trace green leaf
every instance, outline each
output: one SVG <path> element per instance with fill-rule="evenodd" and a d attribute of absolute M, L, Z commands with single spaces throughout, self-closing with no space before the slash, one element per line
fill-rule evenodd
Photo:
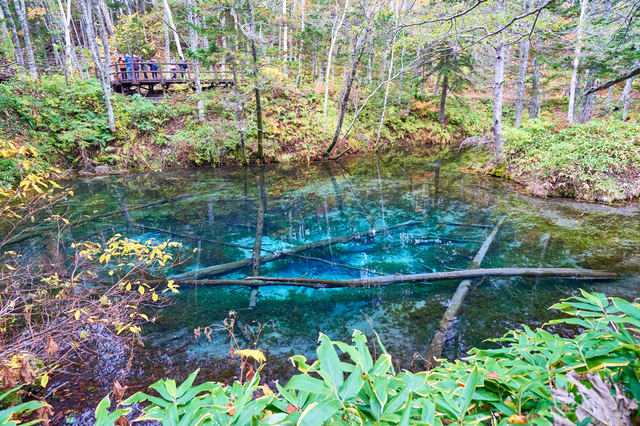
<path fill-rule="evenodd" d="M 334 346 L 328 337 L 320 332 L 320 344 L 317 350 L 318 359 L 320 363 L 321 371 L 326 372 L 326 377 L 323 375 L 332 387 L 339 389 L 342 385 L 344 381 L 343 372 L 340 366 L 340 361 Z"/>

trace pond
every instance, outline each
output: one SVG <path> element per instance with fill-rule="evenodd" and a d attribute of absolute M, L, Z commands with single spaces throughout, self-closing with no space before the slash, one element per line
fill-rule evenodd
<path fill-rule="evenodd" d="M 99 215 L 127 208 L 130 220 L 147 228 L 132 226 L 125 214 L 107 216 L 74 230 L 73 239 L 109 237 L 117 232 L 132 238 L 182 241 L 185 253 L 198 249 L 188 260 L 169 273 L 177 274 L 251 257 L 261 198 L 260 182 L 264 182 L 266 202 L 262 246 L 265 252 L 283 250 L 306 243 L 388 227 L 412 220 L 416 223 L 350 241 L 298 253 L 305 257 L 285 257 L 261 265 L 260 275 L 270 277 L 343 279 L 465 269 L 499 217 L 506 217 L 481 266 L 486 267 L 562 267 L 604 269 L 619 272 L 619 279 L 607 282 L 551 278 L 488 278 L 475 281 L 455 322 L 454 333 L 445 343 L 444 356 L 451 358 L 463 356 L 469 348 L 493 344 L 485 341 L 522 325 L 537 327 L 556 315 L 547 307 L 583 288 L 632 299 L 640 294 L 640 216 L 637 206 L 613 207 L 559 200 L 543 200 L 523 195 L 516 187 L 502 180 L 460 172 L 456 163 L 439 163 L 428 155 L 359 156 L 334 162 L 227 169 L 200 169 L 112 176 L 72 181 L 76 194 L 68 207 L 73 214 Z M 375 288 L 318 289 L 294 287 L 264 287 L 259 290 L 255 309 L 249 309 L 250 287 L 183 286 L 170 305 L 153 313 L 157 321 L 144 329 L 145 355 L 134 364 L 138 377 L 182 376 L 200 366 L 208 379 L 230 380 L 238 363 L 229 356 L 230 334 L 220 326 L 233 310 L 238 321 L 234 336 L 241 347 L 257 347 L 266 353 L 270 370 L 264 370 L 270 379 L 284 378 L 293 372 L 286 358 L 297 353 L 313 358 L 319 331 L 336 340 L 349 340 L 354 328 L 369 334 L 377 332 L 400 368 L 422 368 L 421 359 L 459 281 L 399 284 Z M 239 279 L 252 274 L 250 266 L 216 278 Z M 195 274 L 196 279 L 213 278 L 204 274 Z"/>

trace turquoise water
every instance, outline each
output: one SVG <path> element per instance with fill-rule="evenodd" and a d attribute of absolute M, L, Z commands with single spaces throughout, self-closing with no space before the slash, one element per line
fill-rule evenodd
<path fill-rule="evenodd" d="M 197 170 L 123 175 L 74 181 L 76 195 L 68 206 L 73 215 L 99 215 L 127 208 L 132 222 L 192 236 L 185 238 L 131 226 L 123 213 L 100 218 L 72 231 L 74 240 L 108 238 L 117 231 L 131 238 L 181 240 L 187 253 L 198 247 L 197 253 L 169 273 L 175 274 L 250 257 L 252 250 L 215 244 L 204 239 L 251 246 L 255 238 L 261 175 L 267 200 L 262 248 L 277 251 L 305 243 L 394 225 L 413 219 L 421 223 L 349 242 L 300 253 L 361 269 L 352 269 L 311 260 L 287 257 L 261 266 L 260 274 L 273 277 L 347 279 L 383 274 L 416 273 L 465 269 L 499 217 L 507 217 L 483 263 L 482 267 L 570 267 L 614 270 L 620 274 L 618 281 L 600 282 L 563 279 L 493 278 L 476 281 L 460 312 L 444 353 L 449 358 L 463 356 L 470 347 L 488 345 L 485 340 L 522 325 L 539 326 L 555 315 L 548 307 L 562 298 L 577 294 L 582 287 L 628 298 L 639 296 L 640 256 L 640 215 L 636 206 L 612 207 L 527 197 L 506 181 L 459 172 L 454 164 L 439 164 L 424 156 L 357 157 L 329 163 L 267 166 L 262 168 Z M 248 331 L 234 330 L 239 346 L 261 348 L 275 364 L 285 364 L 287 356 L 297 352 L 313 357 L 319 331 L 335 339 L 349 340 L 354 327 L 370 334 L 375 330 L 402 367 L 412 368 L 426 350 L 458 282 L 443 282 L 400 284 L 377 288 L 314 289 L 290 287 L 260 288 L 256 309 L 249 309 L 249 287 L 183 286 L 171 305 L 156 312 L 157 322 L 145 328 L 146 349 L 169 365 L 215 365 L 221 375 L 229 354 L 229 334 L 219 327 L 232 310 Z M 194 336 L 194 328 L 212 326 L 211 339 Z M 229 273 L 220 278 L 240 278 L 251 274 L 250 267 Z M 174 201 L 137 208 L 152 202 L 187 196 Z"/>

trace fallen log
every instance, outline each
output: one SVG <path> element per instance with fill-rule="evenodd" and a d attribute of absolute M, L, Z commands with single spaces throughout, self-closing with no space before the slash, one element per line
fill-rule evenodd
<path fill-rule="evenodd" d="M 453 327 L 454 320 L 471 286 L 472 280 L 467 276 L 459 285 L 456 291 L 451 299 L 440 323 L 440 327 L 434 336 L 426 352 L 425 358 L 428 364 L 435 366 L 441 356 L 447 336 Z M 502 217 L 495 226 L 492 231 L 486 239 L 470 264 L 469 268 L 478 268 L 485 256 L 506 217 Z"/>
<path fill-rule="evenodd" d="M 399 224 L 384 228 L 348 235 L 312 242 L 298 246 L 293 247 L 286 251 L 273 253 L 273 254 L 261 256 L 260 261 L 262 264 L 274 261 L 283 257 L 309 250 L 315 249 L 348 242 L 353 240 L 386 232 L 394 229 L 416 225 L 423 221 L 408 221 Z M 169 277 L 169 279 L 176 281 L 189 279 L 197 275 L 220 275 L 234 271 L 252 265 L 253 258 L 246 258 L 236 261 L 190 271 Z"/>
<path fill-rule="evenodd" d="M 191 234 L 185 234 L 146 225 L 144 225 L 134 222 L 132 226 L 181 238 L 191 239 L 191 240 L 208 242 L 209 243 L 249 250 L 253 250 L 254 247 L 231 243 L 198 236 Z M 280 252 L 285 256 L 318 262 L 327 264 L 331 266 L 361 271 L 375 275 L 385 275 L 382 273 L 371 269 L 339 263 L 316 257 L 286 252 Z M 277 251 L 266 249 L 261 246 L 261 251 L 269 253 L 278 253 Z"/>
<path fill-rule="evenodd" d="M 252 287 L 277 286 L 287 286 L 304 287 L 317 289 L 336 288 L 380 287 L 394 284 L 469 279 L 484 277 L 558 277 L 576 279 L 610 280 L 616 278 L 617 274 L 609 271 L 571 268 L 479 268 L 464 270 L 418 274 L 390 275 L 344 280 L 270 277 L 248 277 L 244 279 L 201 279 L 197 280 L 181 279 L 174 279 L 176 284 L 187 285 L 228 286 L 234 285 Z"/>

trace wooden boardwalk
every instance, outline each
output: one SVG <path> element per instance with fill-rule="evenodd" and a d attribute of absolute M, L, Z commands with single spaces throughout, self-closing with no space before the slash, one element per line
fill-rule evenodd
<path fill-rule="evenodd" d="M 136 93 L 148 97 L 154 97 L 160 94 L 164 95 L 173 84 L 187 84 L 190 88 L 195 88 L 195 78 L 192 63 L 176 64 L 143 62 L 136 64 L 115 64 L 110 66 L 109 79 L 113 92 L 132 95 Z M 221 65 L 210 67 L 201 67 L 200 78 L 203 89 L 215 87 L 232 87 L 234 83 L 232 72 Z M 133 67 L 137 64 L 137 70 Z"/>

